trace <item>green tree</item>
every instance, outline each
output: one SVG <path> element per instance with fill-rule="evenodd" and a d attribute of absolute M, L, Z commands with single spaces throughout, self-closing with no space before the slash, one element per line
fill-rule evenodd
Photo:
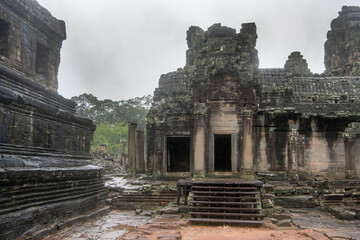
<path fill-rule="evenodd" d="M 79 116 L 90 119 L 98 126 L 94 134 L 94 148 L 103 143 L 107 144 L 108 152 L 114 154 L 119 151 L 121 138 L 128 139 L 128 122 L 137 122 L 140 129 L 144 129 L 146 122 L 146 115 L 152 101 L 152 95 L 147 95 L 126 100 L 117 101 L 113 101 L 109 99 L 102 100 L 98 100 L 96 96 L 85 93 L 79 96 L 72 97 L 71 100 L 77 104 L 76 108 L 76 112 Z"/>
<path fill-rule="evenodd" d="M 103 100 L 99 100 L 91 94 L 84 94 L 77 96 L 71 98 L 77 105 L 76 109 L 77 115 L 93 120 L 95 124 L 104 123 L 111 123 L 113 124 L 117 122 L 138 122 L 139 128 L 144 129 L 146 121 L 146 114 L 149 108 L 152 101 L 152 95 L 146 95 L 142 97 L 138 97 L 127 100 L 114 101 L 107 99 Z"/>
<path fill-rule="evenodd" d="M 122 138 L 127 139 L 128 131 L 128 125 L 124 123 L 117 123 L 113 124 L 105 123 L 101 123 L 97 125 L 97 128 L 94 134 L 94 146 L 98 147 L 97 146 L 104 143 L 107 145 L 107 152 L 111 154 L 115 154 L 119 152 L 120 146 L 120 141 Z"/>

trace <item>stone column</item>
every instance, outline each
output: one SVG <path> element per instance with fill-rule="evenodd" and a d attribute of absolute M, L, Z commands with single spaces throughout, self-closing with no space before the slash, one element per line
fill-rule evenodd
<path fill-rule="evenodd" d="M 200 115 L 196 115 L 194 121 L 194 144 L 193 142 L 194 148 L 193 146 L 194 152 L 194 167 L 193 172 L 196 176 L 196 174 L 200 174 L 205 172 L 205 137 L 204 120 L 204 116 Z"/>
<path fill-rule="evenodd" d="M 357 177 L 355 153 L 355 144 L 356 136 L 360 134 L 360 123 L 358 123 L 352 122 L 354 123 L 350 123 L 348 128 L 346 128 L 343 134 L 345 151 L 345 174 L 347 178 L 355 178 Z"/>
<path fill-rule="evenodd" d="M 205 104 L 201 103 L 196 103 L 194 108 L 195 108 L 196 113 L 199 113 L 195 115 L 194 114 L 194 119 L 193 148 L 194 152 L 193 159 L 194 157 L 193 171 L 193 175 L 199 175 L 205 172 L 205 118 L 204 114 L 199 114 L 204 112 L 205 110 Z"/>
<path fill-rule="evenodd" d="M 136 169 L 136 173 L 144 173 L 145 171 L 144 151 L 144 131 L 138 130 L 136 132 Z"/>
<path fill-rule="evenodd" d="M 121 139 L 120 142 L 120 152 L 121 166 L 125 168 L 126 169 L 128 168 L 127 155 L 125 150 L 126 148 L 127 141 L 125 139 Z"/>
<path fill-rule="evenodd" d="M 252 113 L 254 113 L 250 110 L 244 110 L 242 117 L 242 128 L 243 132 L 242 151 L 242 158 L 243 160 L 241 168 L 246 171 L 252 171 L 253 169 L 253 151 L 252 130 L 252 126 L 253 122 Z"/>
<path fill-rule="evenodd" d="M 129 166 L 129 170 L 133 170 L 133 172 L 136 168 L 136 133 L 137 123 L 129 122 L 128 127 L 128 152 Z"/>
<path fill-rule="evenodd" d="M 347 178 L 353 178 L 357 176 L 356 169 L 355 158 L 355 154 L 354 141 L 349 141 L 345 140 L 344 145 L 345 143 L 345 173 Z"/>

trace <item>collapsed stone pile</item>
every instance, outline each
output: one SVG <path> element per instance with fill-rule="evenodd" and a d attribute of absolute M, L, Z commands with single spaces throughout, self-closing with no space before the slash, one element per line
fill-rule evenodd
<path fill-rule="evenodd" d="M 119 152 L 115 154 L 117 155 L 107 153 L 107 146 L 106 144 L 102 144 L 94 151 L 93 156 L 94 160 L 94 164 L 103 168 L 104 174 L 109 175 L 125 175 L 128 168 L 128 156 L 125 150 L 126 141 L 122 141 L 121 148 Z"/>
<path fill-rule="evenodd" d="M 270 214 L 274 211 L 278 210 L 275 206 L 279 206 L 287 208 L 315 208 L 317 207 L 328 211 L 337 218 L 347 220 L 360 219 L 360 180 L 332 180 L 322 177 L 316 177 L 308 179 L 299 179 L 299 174 L 273 173 L 265 173 L 257 175 L 265 182 L 264 187 L 264 191 L 262 197 L 262 206 L 265 212 Z"/>

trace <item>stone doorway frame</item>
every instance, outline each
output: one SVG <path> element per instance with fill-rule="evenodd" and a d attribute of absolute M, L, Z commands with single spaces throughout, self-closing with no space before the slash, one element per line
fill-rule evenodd
<path fill-rule="evenodd" d="M 223 171 L 219 172 L 219 173 L 223 173 L 225 174 L 230 172 L 235 173 L 239 171 L 237 171 L 238 167 L 237 150 L 238 141 L 237 136 L 238 134 L 234 131 L 214 131 L 216 132 L 211 132 L 209 135 L 209 172 L 216 172 L 214 171 L 215 163 L 215 135 L 231 135 L 231 171 Z"/>
<path fill-rule="evenodd" d="M 178 175 L 183 173 L 190 174 L 192 175 L 193 171 L 194 160 L 193 153 L 193 137 L 190 135 L 165 135 L 163 138 L 163 149 L 164 149 L 163 153 L 162 168 L 164 173 Z M 185 172 L 180 172 L 168 171 L 168 139 L 169 137 L 173 138 L 177 138 L 177 137 L 181 138 L 182 137 L 189 138 L 190 143 L 189 150 L 190 150 L 189 157 L 189 171 Z"/>

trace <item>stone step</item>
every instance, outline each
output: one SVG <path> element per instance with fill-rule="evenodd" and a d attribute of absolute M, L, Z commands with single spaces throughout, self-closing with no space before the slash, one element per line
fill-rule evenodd
<path fill-rule="evenodd" d="M 222 211 L 226 210 L 228 212 L 244 212 L 242 213 L 249 212 L 260 212 L 261 210 L 261 208 L 247 208 L 229 207 L 215 207 L 197 206 L 192 206 L 188 209 L 196 211 L 194 210 L 200 211 L 198 210 L 211 211 L 218 211 L 222 210 Z"/>
<path fill-rule="evenodd" d="M 224 219 L 218 219 L 200 218 L 190 218 L 189 221 L 192 222 L 196 222 L 213 223 L 224 223 L 241 224 L 263 224 L 263 221 L 247 220 L 242 220 Z"/>
<path fill-rule="evenodd" d="M 253 192 L 247 192 L 231 191 L 191 191 L 195 194 L 210 194 L 214 195 L 212 194 L 227 195 L 255 195 L 259 193 L 257 191 Z"/>
<path fill-rule="evenodd" d="M 258 202 L 235 202 L 219 201 L 190 201 L 191 204 L 197 204 L 214 205 L 255 205 L 260 205 L 260 203 Z"/>
<path fill-rule="evenodd" d="M 216 189 L 233 190 L 247 190 L 245 191 L 257 190 L 257 188 L 255 187 L 242 187 L 226 186 L 192 186 L 193 191 L 194 190 L 199 189 Z"/>
<path fill-rule="evenodd" d="M 189 202 L 192 206 L 190 210 L 192 217 L 190 221 L 193 222 L 233 223 L 237 224 L 244 223 L 253 223 L 258 224 L 263 222 L 258 220 L 264 216 L 260 214 L 261 207 L 260 198 L 255 195 L 260 196 L 260 193 L 262 182 L 256 181 L 241 181 L 219 180 L 217 181 L 213 180 L 209 181 L 194 182 L 192 188 L 193 200 Z"/>
<path fill-rule="evenodd" d="M 243 201 L 252 200 L 258 201 L 261 200 L 257 197 L 240 196 L 238 197 L 220 196 L 216 196 L 200 195 L 202 196 L 197 195 L 192 198 L 196 200 L 201 199 L 216 199 L 225 201 L 228 200 L 245 200 Z"/>
<path fill-rule="evenodd" d="M 223 216 L 240 217 L 264 217 L 264 215 L 263 214 L 253 213 L 233 213 L 215 212 L 189 212 L 189 214 L 194 215 L 211 216 Z"/>

